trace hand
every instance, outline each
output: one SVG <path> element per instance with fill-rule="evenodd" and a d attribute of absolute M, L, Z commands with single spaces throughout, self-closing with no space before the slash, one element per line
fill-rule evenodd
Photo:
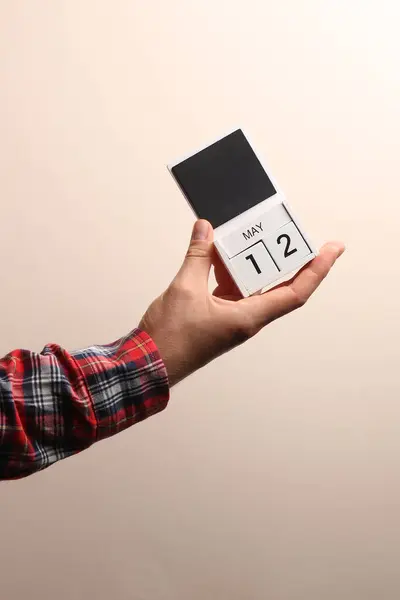
<path fill-rule="evenodd" d="M 291 280 L 263 294 L 243 298 L 214 249 L 212 226 L 206 221 L 200 220 L 195 223 L 189 248 L 181 268 L 167 290 L 153 302 L 143 317 L 139 327 L 150 335 L 157 345 L 166 366 L 171 386 L 220 355 L 255 335 L 268 323 L 304 305 L 328 273 L 337 259 L 344 252 L 344 246 L 337 242 L 328 243 L 321 249 L 320 254 Z M 209 272 L 213 263 L 218 286 L 211 295 L 208 288 Z"/>

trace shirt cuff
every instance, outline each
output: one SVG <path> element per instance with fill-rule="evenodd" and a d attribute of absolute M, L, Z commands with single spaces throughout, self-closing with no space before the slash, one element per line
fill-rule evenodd
<path fill-rule="evenodd" d="M 167 406 L 169 399 L 169 384 L 166 368 L 155 343 L 149 335 L 140 329 L 134 329 L 129 335 L 111 344 L 92 347 L 72 354 L 83 375 L 97 424 L 96 429 L 96 441 L 109 437 L 161 411 Z"/>

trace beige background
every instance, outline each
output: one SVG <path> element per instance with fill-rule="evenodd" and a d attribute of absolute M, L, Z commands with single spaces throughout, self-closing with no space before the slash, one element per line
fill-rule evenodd
<path fill-rule="evenodd" d="M 183 257 L 193 217 L 165 168 L 165 163 L 237 124 L 246 126 L 267 156 L 274 173 L 316 243 L 332 238 L 344 239 L 349 249 L 316 297 L 304 309 L 269 327 L 255 340 L 204 369 L 174 390 L 169 408 L 160 416 L 26 481 L 1 485 L 0 501 L 1 599 L 114 600 L 397 600 L 400 595 L 400 419 L 398 370 L 399 308 L 399 116 L 400 94 L 398 3 L 388 0 L 168 0 L 0 0 L 0 142 L 1 354 L 20 346 L 38 349 L 51 340 L 70 348 L 111 341 L 134 327 L 150 300 L 166 286 Z"/>

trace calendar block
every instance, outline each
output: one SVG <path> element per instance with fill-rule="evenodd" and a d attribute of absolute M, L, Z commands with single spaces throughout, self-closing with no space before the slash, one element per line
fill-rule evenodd
<path fill-rule="evenodd" d="M 235 273 L 235 278 L 239 278 L 249 292 L 260 290 L 260 284 L 264 287 L 275 280 L 279 277 L 279 271 L 275 262 L 263 241 L 260 241 L 250 247 L 236 256 L 230 261 Z"/>
<path fill-rule="evenodd" d="M 283 193 L 270 173 L 265 161 L 255 151 L 242 129 L 236 129 L 227 135 L 170 165 L 169 170 L 197 217 L 207 219 L 214 227 L 215 246 L 222 260 L 244 297 L 273 286 L 314 258 L 317 252 L 294 214 Z"/>
<path fill-rule="evenodd" d="M 285 274 L 295 269 L 300 265 L 304 263 L 304 259 L 309 256 L 312 252 L 299 230 L 293 221 L 280 228 L 264 239 L 265 244 L 276 263 L 280 271 Z"/>

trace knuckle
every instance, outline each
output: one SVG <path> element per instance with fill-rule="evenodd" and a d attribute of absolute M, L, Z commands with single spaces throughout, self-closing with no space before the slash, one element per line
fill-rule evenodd
<path fill-rule="evenodd" d="M 251 323 L 247 325 L 244 331 L 246 336 L 246 339 L 249 339 L 253 337 L 259 332 L 260 328 L 259 326 L 254 323 Z"/>
<path fill-rule="evenodd" d="M 195 293 L 192 286 L 183 279 L 175 279 L 170 285 L 168 289 L 168 295 L 181 300 L 186 301 L 191 301 L 195 297 Z"/>
<path fill-rule="evenodd" d="M 182 284 L 179 291 L 180 291 L 180 295 L 182 299 L 183 300 L 187 302 L 191 302 L 195 299 L 196 295 L 196 294 L 192 287 L 186 284 Z"/>
<path fill-rule="evenodd" d="M 247 340 L 254 336 L 257 332 L 257 328 L 256 325 L 251 317 L 247 315 L 241 315 L 237 322 L 235 326 L 234 335 L 238 339 L 239 343 Z"/>
<path fill-rule="evenodd" d="M 209 246 L 208 244 L 204 244 L 204 242 L 192 242 L 186 254 L 187 259 L 188 258 L 209 258 Z"/>
<path fill-rule="evenodd" d="M 171 297 L 175 296 L 179 290 L 179 285 L 178 280 L 174 279 L 167 288 L 164 293 L 164 297 L 168 299 Z"/>
<path fill-rule="evenodd" d="M 307 303 L 308 297 L 302 294 L 300 294 L 296 293 L 294 296 L 294 309 L 298 309 L 302 307 Z"/>

